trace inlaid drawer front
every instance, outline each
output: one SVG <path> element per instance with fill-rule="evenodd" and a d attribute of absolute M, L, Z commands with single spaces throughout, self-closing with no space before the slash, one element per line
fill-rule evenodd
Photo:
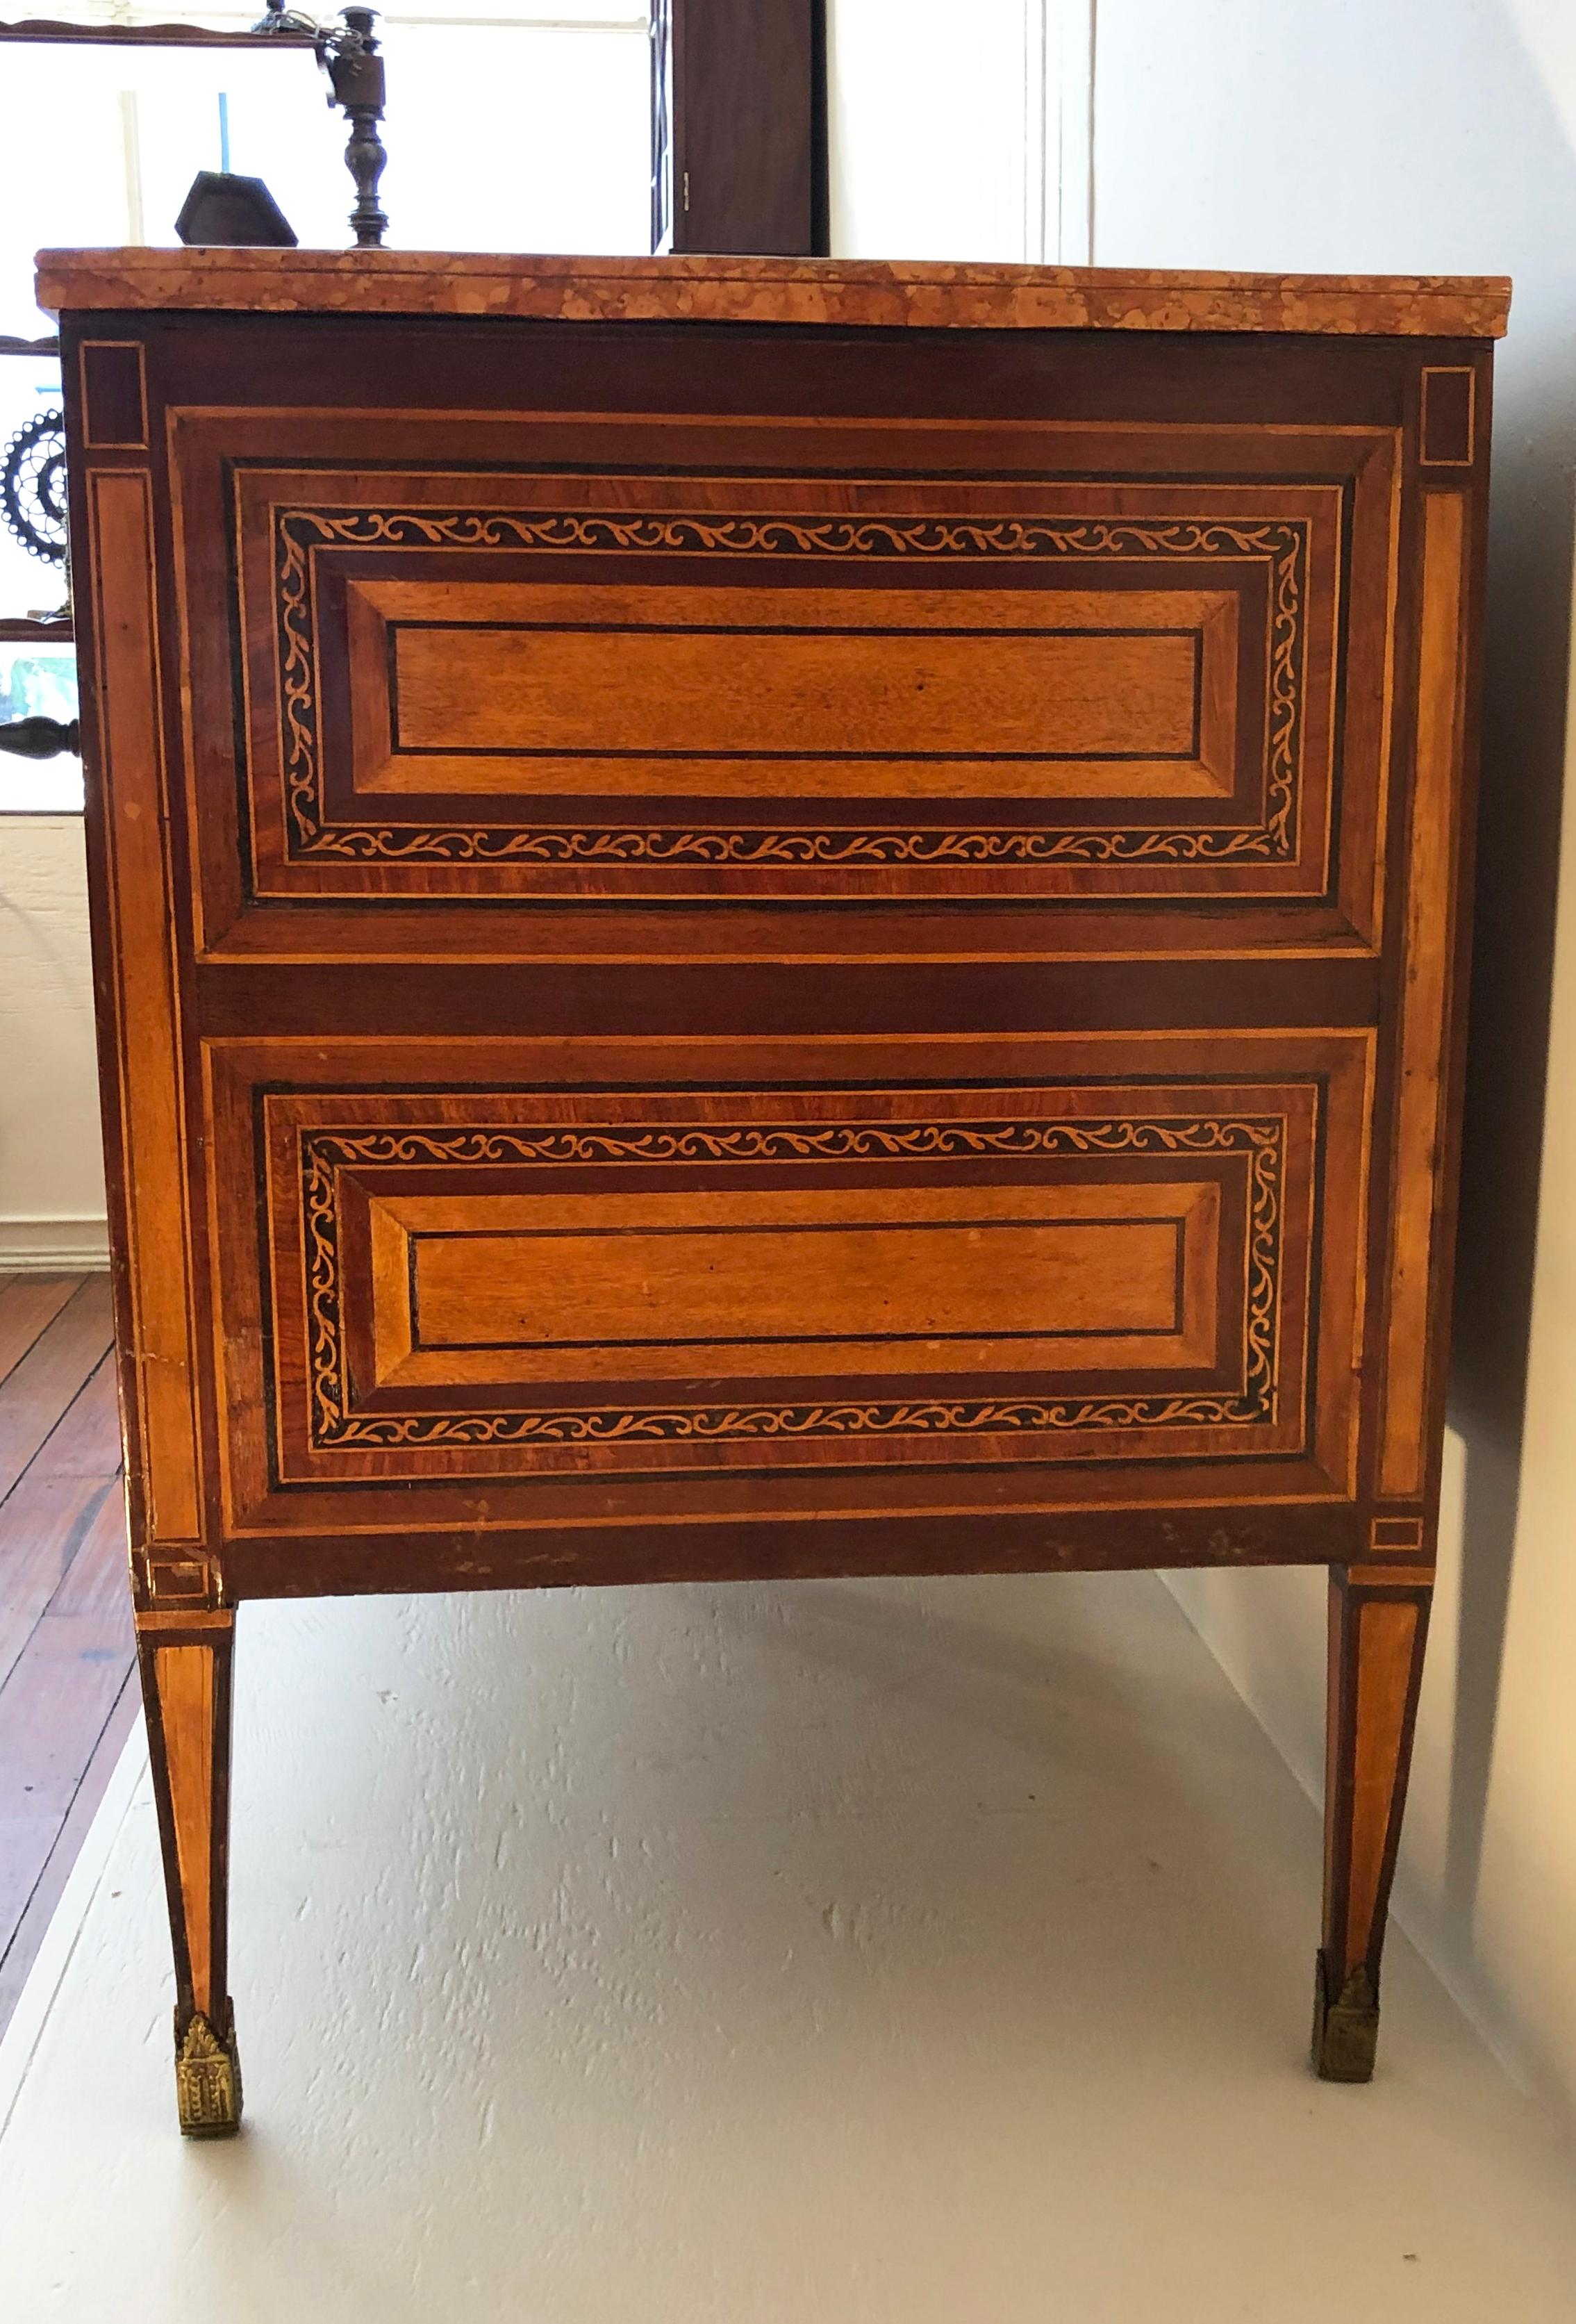
<path fill-rule="evenodd" d="M 269 896 L 851 897 L 1322 897 L 1332 885 L 1342 628 L 1343 490 L 1333 483 L 783 478 L 664 471 L 619 475 L 257 468 L 236 473 L 250 891 Z"/>
<path fill-rule="evenodd" d="M 261 1303 L 270 1363 L 263 1385 L 278 1484 L 861 1468 L 874 1465 L 1255 1460 L 1310 1451 L 1324 1418 L 1340 1439 L 1353 1346 L 1350 1223 L 1359 1211 L 1358 1148 L 1349 1122 L 1333 1137 L 1324 1076 L 1268 1082 L 1045 1079 L 977 1086 L 411 1090 L 255 1086 L 248 1105 L 267 1163 Z M 1326 1253 L 1316 1190 L 1343 1204 L 1342 1259 Z M 225 1263 L 233 1275 L 257 1244 L 237 1229 Z M 1322 1297 L 1327 1351 L 1320 1390 L 1313 1317 Z"/>

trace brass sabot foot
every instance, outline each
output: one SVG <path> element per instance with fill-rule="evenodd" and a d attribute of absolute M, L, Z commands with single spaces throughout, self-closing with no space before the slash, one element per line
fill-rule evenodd
<path fill-rule="evenodd" d="M 1359 2084 L 1371 2080 L 1375 2062 L 1379 2015 L 1376 1987 L 1366 1968 L 1359 1966 L 1346 1979 L 1338 1993 L 1332 1996 L 1326 1958 L 1322 1951 L 1317 1960 L 1312 2056 L 1314 2070 L 1320 2080 Z"/>
<path fill-rule="evenodd" d="M 231 2006 L 226 2002 L 219 2029 L 202 2013 L 195 2013 L 182 2033 L 178 2017 L 176 2028 L 176 2080 L 180 2125 L 183 2135 L 194 2137 L 227 2136 L 238 2131 L 242 2111 L 242 2087 Z"/>

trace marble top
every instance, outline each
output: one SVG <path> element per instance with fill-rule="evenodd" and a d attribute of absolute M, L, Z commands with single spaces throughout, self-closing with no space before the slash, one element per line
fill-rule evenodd
<path fill-rule="evenodd" d="M 137 248 L 41 252 L 38 260 L 38 303 L 51 312 L 176 310 L 528 317 L 589 320 L 696 320 L 857 327 L 1006 327 L 1494 337 L 1505 331 L 1511 286 L 1506 278 L 1282 276 L 1003 265 L 740 257 L 586 258 L 413 252 Z"/>

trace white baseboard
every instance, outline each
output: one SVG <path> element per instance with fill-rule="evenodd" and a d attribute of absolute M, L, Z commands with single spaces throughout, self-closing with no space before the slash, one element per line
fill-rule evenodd
<path fill-rule="evenodd" d="M 106 1222 L 102 1216 L 57 1219 L 0 1217 L 0 1272 L 66 1272 L 105 1269 L 109 1264 Z"/>

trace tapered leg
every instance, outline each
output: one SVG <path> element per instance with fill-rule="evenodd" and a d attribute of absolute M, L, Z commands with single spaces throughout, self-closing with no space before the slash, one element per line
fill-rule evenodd
<path fill-rule="evenodd" d="M 177 1986 L 174 2034 L 178 2104 L 181 2131 L 195 2137 L 229 2135 L 240 2126 L 242 2092 L 226 1974 L 228 1803 L 233 1613 L 216 1612 L 139 1626 L 139 1656 L 171 1924 Z"/>
<path fill-rule="evenodd" d="M 1431 1595 L 1431 1576 L 1418 1569 L 1387 1573 L 1381 1567 L 1335 1569 L 1331 1579 L 1323 1931 L 1317 1967 L 1312 2061 L 1321 2079 L 1366 2082 L 1373 2072 L 1378 2021 L 1379 1966 L 1406 1781 Z"/>

